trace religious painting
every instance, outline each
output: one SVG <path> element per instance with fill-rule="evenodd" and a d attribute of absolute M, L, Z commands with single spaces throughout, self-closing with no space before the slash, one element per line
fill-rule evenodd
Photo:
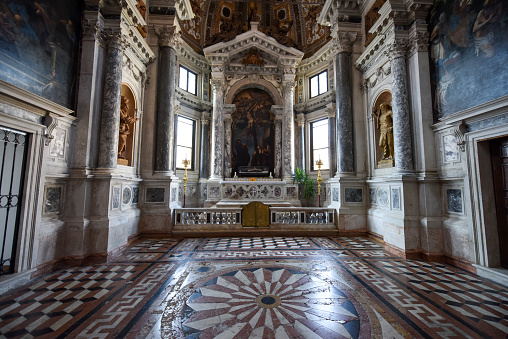
<path fill-rule="evenodd" d="M 508 94 L 508 68 L 505 63 L 508 58 L 508 4 L 503 0 L 436 0 L 430 18 L 429 32 L 430 36 L 430 47 L 431 69 L 433 92 L 433 107 L 436 120 L 440 119 L 463 110 L 486 102 Z"/>
<path fill-rule="evenodd" d="M 238 167 L 242 166 L 267 166 L 270 172 L 273 172 L 274 166 L 274 154 L 275 146 L 274 125 L 275 117 L 269 110 L 274 103 L 270 95 L 261 89 L 252 88 L 246 89 L 237 94 L 233 102 L 236 106 L 236 110 L 232 116 L 232 166 L 233 172 L 238 172 Z"/>
<path fill-rule="evenodd" d="M 79 36 L 80 18 L 82 9 L 79 1 L 57 0 L 41 0 L 37 1 L 21 0 L 0 0 L 0 79 L 45 98 L 65 107 L 72 109 L 75 89 Z"/>

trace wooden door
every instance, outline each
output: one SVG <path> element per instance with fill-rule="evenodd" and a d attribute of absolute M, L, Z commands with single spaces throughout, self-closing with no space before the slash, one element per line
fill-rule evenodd
<path fill-rule="evenodd" d="M 501 265 L 506 268 L 508 268 L 508 137 L 491 141 L 491 148 L 495 195 L 498 229 L 500 244 Z"/>

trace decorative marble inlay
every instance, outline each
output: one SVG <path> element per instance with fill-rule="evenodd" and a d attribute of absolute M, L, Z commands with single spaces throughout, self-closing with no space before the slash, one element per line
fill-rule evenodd
<path fill-rule="evenodd" d="M 453 135 L 447 135 L 443 137 L 444 157 L 445 162 L 451 162 L 458 161 L 459 159 L 459 146 L 458 146 L 456 137 Z"/>
<path fill-rule="evenodd" d="M 208 188 L 209 197 L 214 198 L 219 198 L 220 196 L 220 187 L 218 186 L 212 186 Z"/>
<path fill-rule="evenodd" d="M 120 187 L 115 186 L 114 188 L 113 186 L 112 203 L 112 209 L 118 209 L 120 206 L 120 197 L 121 191 Z"/>
<path fill-rule="evenodd" d="M 49 155 L 53 157 L 64 158 L 64 149 L 65 145 L 66 131 L 62 129 L 58 128 L 55 131 L 54 138 L 51 142 L 50 146 Z"/>
<path fill-rule="evenodd" d="M 60 213 L 61 202 L 62 196 L 62 186 L 48 186 L 46 188 L 44 213 L 48 214 L 49 213 Z"/>
<path fill-rule="evenodd" d="M 463 213 L 462 202 L 462 193 L 461 189 L 447 189 L 448 212 L 461 213 Z"/>
<path fill-rule="evenodd" d="M 387 189 L 383 187 L 382 187 L 377 190 L 377 201 L 379 204 L 380 205 L 384 206 L 388 205 L 389 201 L 389 194 Z"/>
<path fill-rule="evenodd" d="M 400 189 L 398 188 L 393 188 L 391 189 L 392 193 L 392 205 L 393 209 L 400 209 Z"/>
<path fill-rule="evenodd" d="M 348 202 L 359 203 L 363 202 L 363 189 L 359 188 L 345 188 L 345 202 Z"/>
<path fill-rule="evenodd" d="M 374 205 L 377 204 L 376 189 L 377 188 L 369 188 L 370 204 Z"/>
<path fill-rule="evenodd" d="M 145 202 L 150 203 L 160 203 L 164 202 L 165 188 L 163 187 L 148 187 L 150 188 L 146 188 L 146 195 Z"/>
<path fill-rule="evenodd" d="M 360 318 L 353 297 L 340 290 L 329 282 L 296 270 L 284 268 L 246 268 L 245 269 L 228 272 L 205 283 L 190 296 L 183 308 L 181 315 L 183 333 L 188 338 L 233 338 L 294 338 L 298 337 L 309 338 L 359 338 Z M 322 331 L 316 331 L 317 328 L 327 328 Z M 328 306 L 333 300 L 333 308 Z"/>
<path fill-rule="evenodd" d="M 132 187 L 132 204 L 137 204 L 139 199 L 139 187 Z"/>
<path fill-rule="evenodd" d="M 228 182 L 223 184 L 222 189 L 222 193 L 223 197 L 227 199 L 238 200 L 250 200 L 254 199 L 261 200 L 279 200 L 282 196 L 282 188 L 284 184 L 281 182 L 255 183 L 251 184 L 235 182 Z"/>
<path fill-rule="evenodd" d="M 338 202 L 339 200 L 339 189 L 335 187 L 333 188 L 332 189 L 332 199 L 334 202 Z"/>
<path fill-rule="evenodd" d="M 122 197 L 122 201 L 123 205 L 127 205 L 131 202 L 132 196 L 132 190 L 129 186 L 125 186 L 127 187 L 124 187 Z"/>
<path fill-rule="evenodd" d="M 291 187 L 286 187 L 287 195 L 286 193 L 287 198 L 296 199 L 298 198 L 298 194 L 297 187 L 293 186 L 289 186 Z"/>
<path fill-rule="evenodd" d="M 176 202 L 178 197 L 178 194 L 177 187 L 171 187 L 170 196 L 171 194 L 171 202 Z"/>

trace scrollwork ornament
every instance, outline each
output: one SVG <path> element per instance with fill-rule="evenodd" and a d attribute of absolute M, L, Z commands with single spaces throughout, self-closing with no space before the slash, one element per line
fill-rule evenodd
<path fill-rule="evenodd" d="M 357 32 L 339 32 L 337 38 L 334 39 L 332 44 L 332 48 L 333 52 L 337 54 L 340 53 L 351 53 L 355 42 L 357 37 Z"/>
<path fill-rule="evenodd" d="M 58 125 L 58 120 L 51 116 L 49 112 L 47 112 L 45 117 L 44 118 L 44 124 L 46 127 L 46 134 L 43 136 L 46 138 L 45 142 L 44 142 L 46 146 L 49 146 L 51 141 L 54 137 L 53 132 Z"/>
<path fill-rule="evenodd" d="M 395 39 L 392 43 L 388 45 L 387 49 L 385 51 L 385 55 L 390 59 L 388 60 L 393 60 L 393 59 L 405 57 L 408 51 L 409 43 L 409 39 L 405 38 L 400 38 L 402 39 Z"/>

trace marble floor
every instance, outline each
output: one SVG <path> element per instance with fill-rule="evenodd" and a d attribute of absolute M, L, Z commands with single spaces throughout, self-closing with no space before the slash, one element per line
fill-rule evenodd
<path fill-rule="evenodd" d="M 385 251 L 382 244 L 363 237 L 258 237 L 243 238 L 140 239 L 119 256 L 106 264 L 68 269 L 54 272 L 0 298 L 0 338 L 7 338 L 211 338 L 505 338 L 508 333 L 508 289 L 456 267 L 442 264 L 400 259 Z"/>

